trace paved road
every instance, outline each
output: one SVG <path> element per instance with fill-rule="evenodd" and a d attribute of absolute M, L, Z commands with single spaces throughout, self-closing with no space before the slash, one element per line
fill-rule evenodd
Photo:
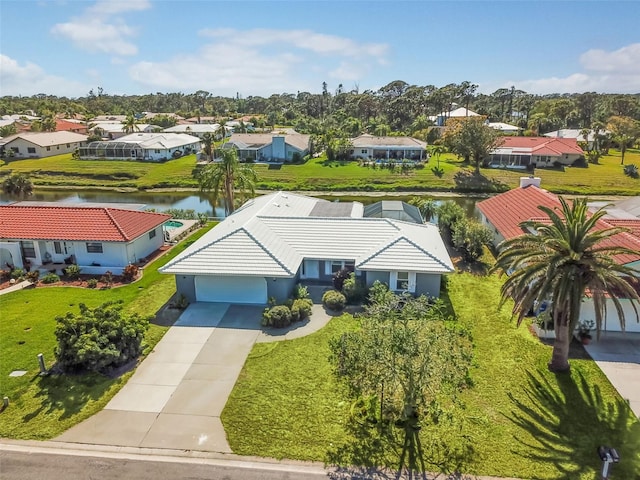
<path fill-rule="evenodd" d="M 327 472 L 308 472 L 284 468 L 277 470 L 257 464 L 249 466 L 232 466 L 192 463 L 153 461 L 58 454 L 12 452 L 7 451 L 0 451 L 0 480 L 100 480 L 104 479 L 115 480 L 177 480 L 181 479 L 198 480 L 280 480 L 288 479 L 317 480 L 327 477 Z"/>

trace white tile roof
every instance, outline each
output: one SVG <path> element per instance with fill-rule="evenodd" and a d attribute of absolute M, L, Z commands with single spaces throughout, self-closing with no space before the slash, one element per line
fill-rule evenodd
<path fill-rule="evenodd" d="M 304 258 L 322 260 L 355 260 L 357 268 L 363 270 L 398 270 L 431 273 L 445 273 L 453 271 L 453 266 L 437 228 L 430 224 L 415 224 L 385 218 L 313 217 L 309 216 L 315 204 L 324 200 L 283 192 L 279 192 L 252 199 L 161 269 L 162 273 L 197 275 L 248 275 L 278 277 L 294 277 Z M 357 203 L 353 211 L 359 211 Z"/>
<path fill-rule="evenodd" d="M 123 142 L 129 143 L 137 145 L 141 148 L 148 149 L 168 149 L 195 144 L 199 145 L 201 140 L 197 137 L 185 134 L 167 133 L 144 133 L 136 132 L 124 136 L 117 139 L 113 140 L 114 143 Z"/>
<path fill-rule="evenodd" d="M 72 143 L 85 142 L 87 139 L 87 135 L 66 131 L 58 131 L 56 132 L 24 132 L 12 135 L 4 138 L 2 143 L 8 144 L 12 141 L 19 138 L 21 139 L 42 147 L 60 145 L 68 143 Z"/>
<path fill-rule="evenodd" d="M 164 132 L 175 133 L 214 133 L 221 128 L 219 124 L 215 123 L 216 124 L 181 124 L 171 127 L 164 129 Z"/>

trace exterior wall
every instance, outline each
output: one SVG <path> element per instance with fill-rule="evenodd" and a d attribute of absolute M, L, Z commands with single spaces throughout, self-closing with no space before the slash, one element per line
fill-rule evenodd
<path fill-rule="evenodd" d="M 483 225 L 490 229 L 493 235 L 493 244 L 496 248 L 504 239 L 504 238 L 492 224 L 488 220 L 483 213 L 476 209 L 476 210 L 480 215 L 480 220 Z"/>
<path fill-rule="evenodd" d="M 149 238 L 149 232 L 147 232 L 128 244 L 127 249 L 127 263 L 136 263 L 142 258 L 144 258 L 158 249 L 164 244 L 164 237 L 162 227 L 160 226 L 155 228 L 156 234 L 154 238 Z"/>
<path fill-rule="evenodd" d="M 192 303 L 196 302 L 195 284 L 194 275 L 175 275 L 176 289 L 177 293 L 184 295 L 189 302 Z"/>
<path fill-rule="evenodd" d="M 637 322 L 636 316 L 630 299 L 620 299 L 625 315 L 625 332 L 633 332 L 640 333 L 640 323 Z M 618 332 L 622 331 L 619 319 L 613 301 L 609 299 L 606 302 L 607 309 L 605 327 L 603 324 L 603 330 L 614 332 Z M 587 297 L 582 304 L 580 314 L 580 321 L 591 320 L 595 321 L 595 308 L 592 300 Z M 640 305 L 636 304 L 636 308 L 640 309 Z"/>
<path fill-rule="evenodd" d="M 19 244 L 12 242 L 0 242 L 0 270 L 4 270 L 7 268 L 7 264 L 10 264 L 17 268 L 24 268 Z"/>
<path fill-rule="evenodd" d="M 372 286 L 376 280 L 387 285 L 388 287 L 390 280 L 390 272 L 374 271 L 364 271 L 365 277 L 365 282 L 368 287 Z"/>
<path fill-rule="evenodd" d="M 279 304 L 285 301 L 290 297 L 297 282 L 297 277 L 287 278 L 266 277 L 267 287 L 267 294 L 268 298 L 274 297 Z"/>
<path fill-rule="evenodd" d="M 190 148 L 192 153 L 196 153 L 200 150 L 200 146 L 199 142 L 190 144 L 184 145 L 168 149 L 144 149 L 144 160 L 159 161 L 172 160 L 174 152 L 179 151 L 184 155 L 185 149 Z"/>
<path fill-rule="evenodd" d="M 437 298 L 440 296 L 441 280 L 441 274 L 433 274 L 417 273 L 416 278 L 416 288 L 415 295 L 425 295 L 429 297 L 433 297 Z"/>
<path fill-rule="evenodd" d="M 40 158 L 63 154 L 72 153 L 86 142 L 76 142 L 68 143 L 46 147 L 39 146 L 21 138 L 17 138 L 4 146 L 5 152 L 16 148 L 19 150 L 14 154 L 16 158 Z M 35 149 L 33 153 L 28 152 L 29 148 Z"/>
<path fill-rule="evenodd" d="M 537 166 L 552 166 L 555 162 L 559 162 L 563 165 L 571 165 L 582 156 L 579 154 L 563 154 L 558 156 L 543 156 L 533 155 L 531 162 Z"/>
<path fill-rule="evenodd" d="M 272 158 L 282 160 L 286 159 L 285 144 L 285 137 L 281 136 L 274 136 L 272 139 Z"/>
<path fill-rule="evenodd" d="M 409 146 L 403 147 L 400 146 L 396 147 L 383 147 L 363 146 L 361 147 L 353 147 L 353 154 L 350 156 L 355 159 L 374 159 L 378 157 L 387 158 L 399 157 L 410 158 L 414 157 L 420 159 L 426 159 L 424 149 L 420 148 L 414 148 Z"/>
<path fill-rule="evenodd" d="M 288 144 L 285 145 L 286 155 L 286 159 L 287 161 L 291 161 L 295 152 L 299 153 L 301 156 L 305 156 L 308 152 L 308 150 L 299 150 L 299 149 Z"/>

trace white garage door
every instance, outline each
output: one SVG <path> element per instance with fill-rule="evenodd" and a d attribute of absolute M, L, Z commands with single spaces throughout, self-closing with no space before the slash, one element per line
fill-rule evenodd
<path fill-rule="evenodd" d="M 267 304 L 267 289 L 266 280 L 261 277 L 233 276 L 222 277 L 196 276 L 195 280 L 196 300 L 202 302 L 219 302 L 232 303 L 263 304 Z"/>

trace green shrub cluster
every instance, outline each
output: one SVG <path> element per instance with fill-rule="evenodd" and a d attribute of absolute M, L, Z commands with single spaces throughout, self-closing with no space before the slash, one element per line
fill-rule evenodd
<path fill-rule="evenodd" d="M 330 290 L 325 292 L 322 298 L 323 305 L 330 310 L 337 311 L 344 309 L 346 302 L 346 298 L 343 294 L 336 290 Z"/>
<path fill-rule="evenodd" d="M 492 234 L 490 230 L 478 222 L 467 218 L 462 207 L 453 202 L 445 202 L 437 209 L 438 225 L 441 231 L 454 247 L 459 250 L 467 262 L 471 262 L 476 260 L 482 256 L 483 252 L 483 246 L 491 244 L 492 238 Z"/>
<path fill-rule="evenodd" d="M 77 264 L 72 264 L 65 268 L 64 272 L 66 276 L 70 279 L 78 279 L 81 272 L 81 268 Z"/>
<path fill-rule="evenodd" d="M 40 272 L 37 268 L 25 274 L 25 278 L 33 283 L 37 282 L 40 276 Z"/>
<path fill-rule="evenodd" d="M 56 274 L 52 272 L 48 273 L 42 277 L 40 281 L 45 284 L 50 284 L 55 283 L 60 281 L 60 277 Z"/>
<path fill-rule="evenodd" d="M 303 320 L 311 316 L 312 302 L 309 298 L 297 298 L 282 305 L 277 305 L 270 308 L 266 308 L 263 313 L 262 325 L 278 328 L 288 327 L 291 323 Z"/>
<path fill-rule="evenodd" d="M 365 299 L 367 295 L 367 289 L 362 283 L 356 276 L 354 272 L 352 272 L 347 279 L 343 281 L 342 291 L 348 303 L 356 303 L 361 301 Z"/>
<path fill-rule="evenodd" d="M 90 288 L 96 288 L 98 283 L 98 281 L 96 278 L 92 278 L 88 280 L 87 281 L 87 287 Z"/>
<path fill-rule="evenodd" d="M 123 270 L 122 275 L 123 280 L 127 282 L 131 282 L 132 281 L 137 277 L 139 269 L 136 265 L 132 264 L 128 264 Z"/>
<path fill-rule="evenodd" d="M 10 274 L 10 278 L 13 279 L 18 280 L 23 278 L 25 274 L 25 270 L 20 268 L 16 268 L 12 270 Z"/>

